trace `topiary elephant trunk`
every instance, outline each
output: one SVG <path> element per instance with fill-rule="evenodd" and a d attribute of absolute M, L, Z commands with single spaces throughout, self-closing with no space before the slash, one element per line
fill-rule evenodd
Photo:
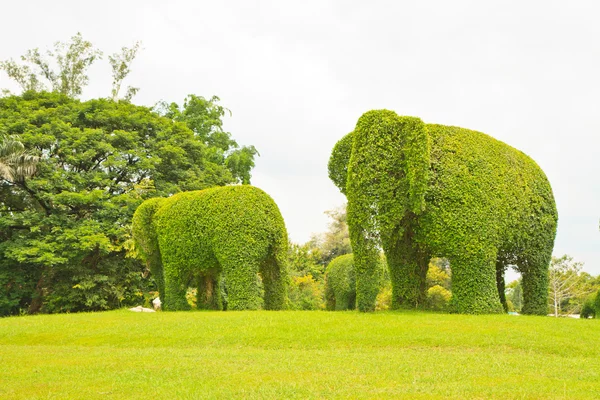
<path fill-rule="evenodd" d="M 523 275 L 524 303 L 523 313 L 546 314 L 547 272 L 556 232 L 557 214 L 551 187 L 544 174 L 534 161 L 521 152 L 482 133 L 455 127 L 425 124 L 416 117 L 402 117 L 387 109 L 366 112 L 359 120 L 354 131 L 343 138 L 334 147 L 329 164 L 329 176 L 348 199 L 348 220 L 356 270 L 357 304 L 361 311 L 373 311 L 377 289 L 374 278 L 379 249 L 384 249 L 392 282 L 394 307 L 417 307 L 424 303 L 428 263 L 433 256 L 449 258 L 452 268 L 452 309 L 464 313 L 494 313 L 503 311 L 504 271 L 511 264 Z"/>
<path fill-rule="evenodd" d="M 198 293 L 197 308 L 221 309 L 223 304 L 221 296 L 221 276 L 225 278 L 228 297 L 228 309 L 258 309 L 263 304 L 261 293 L 264 289 L 264 309 L 283 309 L 287 300 L 287 234 L 283 219 L 276 204 L 266 193 L 255 187 L 246 185 L 223 187 L 180 193 L 166 199 L 158 198 L 147 200 L 138 207 L 133 218 L 132 231 L 139 253 L 148 264 L 157 283 L 165 311 L 190 309 L 185 297 L 188 286 L 196 286 Z"/>

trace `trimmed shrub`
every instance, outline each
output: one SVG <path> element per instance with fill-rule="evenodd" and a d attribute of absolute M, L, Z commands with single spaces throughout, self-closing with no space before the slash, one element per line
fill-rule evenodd
<path fill-rule="evenodd" d="M 353 254 L 347 254 L 334 258 L 327 267 L 325 275 L 325 298 L 327 310 L 347 310 L 356 308 L 356 285 L 354 259 Z M 383 291 L 389 284 L 389 279 L 386 279 L 385 269 L 385 265 L 381 257 L 377 259 L 377 264 L 375 269 L 377 290 L 378 294 Z M 386 309 L 385 303 L 380 302 L 379 309 Z M 379 302 L 386 301 L 383 294 Z"/>
<path fill-rule="evenodd" d="M 263 307 L 263 292 L 265 309 L 282 309 L 287 302 L 287 234 L 283 219 L 276 204 L 266 193 L 255 187 L 245 185 L 213 188 L 199 191 L 183 192 L 162 200 L 152 199 L 142 203 L 134 215 L 133 235 L 141 256 L 163 280 L 160 296 L 165 310 L 185 310 L 191 308 L 185 297 L 189 286 L 197 288 L 197 308 L 223 309 L 223 283 L 220 275 L 224 275 L 228 309 L 255 309 Z"/>
<path fill-rule="evenodd" d="M 393 307 L 416 307 L 426 301 L 426 274 L 431 257 L 446 257 L 452 266 L 452 311 L 464 313 L 504 313 L 499 294 L 504 292 L 504 269 L 513 264 L 522 275 L 524 302 L 522 312 L 528 314 L 546 314 L 548 269 L 556 232 L 557 212 L 551 187 L 544 173 L 534 161 L 523 153 L 483 133 L 456 127 L 425 124 L 418 118 L 400 116 L 389 110 L 374 110 L 361 115 L 354 131 L 342 138 L 333 149 L 329 165 L 329 176 L 348 199 L 348 221 L 355 260 L 358 309 L 371 312 L 374 308 L 378 291 L 375 270 L 379 249 L 383 249 L 386 256 L 393 288 Z"/>
<path fill-rule="evenodd" d="M 326 310 L 346 310 L 355 308 L 356 290 L 355 274 L 352 254 L 347 254 L 334 258 L 327 267 L 325 275 L 326 286 L 325 290 Z"/>

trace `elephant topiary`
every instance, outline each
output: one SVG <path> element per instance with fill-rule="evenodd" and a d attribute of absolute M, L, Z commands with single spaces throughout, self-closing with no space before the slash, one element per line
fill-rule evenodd
<path fill-rule="evenodd" d="M 264 191 L 251 186 L 245 185 L 213 188 L 199 191 L 183 192 L 168 198 L 155 198 L 147 200 L 139 206 L 133 217 L 132 230 L 133 236 L 142 258 L 147 261 L 157 282 L 164 310 L 184 310 L 190 308 L 185 296 L 191 281 L 198 287 L 198 308 L 222 309 L 221 286 L 221 273 L 227 285 L 227 309 L 260 309 L 262 301 L 260 279 L 264 288 L 264 309 L 282 309 L 287 302 L 287 234 L 283 219 L 276 204 Z"/>
<path fill-rule="evenodd" d="M 450 126 L 425 124 L 418 118 L 400 116 L 389 110 L 373 110 L 362 115 L 354 130 L 335 145 L 329 163 L 329 177 L 348 198 L 348 221 L 356 271 L 357 303 L 361 311 L 373 311 L 377 292 L 374 270 L 380 249 L 385 253 L 392 282 L 392 306 L 397 307 L 417 307 L 424 304 L 428 263 L 432 257 L 448 258 L 452 269 L 452 310 L 463 313 L 501 313 L 506 305 L 504 294 L 504 270 L 513 265 L 522 275 L 524 302 L 522 313 L 547 314 L 548 269 L 556 232 L 557 212 L 551 187 L 544 173 L 534 161 L 523 153 L 483 133 Z"/>

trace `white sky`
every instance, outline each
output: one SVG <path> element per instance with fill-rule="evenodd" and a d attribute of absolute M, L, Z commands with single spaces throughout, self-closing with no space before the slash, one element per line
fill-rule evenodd
<path fill-rule="evenodd" d="M 545 171 L 553 187 L 559 212 L 559 225 L 555 255 L 569 254 L 586 263 L 584 269 L 594 274 L 600 274 L 600 168 L 598 158 L 600 154 L 600 23 L 600 2 L 590 1 L 253 1 L 20 1 L 0 4 L 0 60 L 17 57 L 31 47 L 48 48 L 57 40 L 66 41 L 78 31 L 108 55 L 141 39 L 144 49 L 134 64 L 128 84 L 142 88 L 134 103 L 151 105 L 160 99 L 181 102 L 186 94 L 218 95 L 234 115 L 226 120 L 226 127 L 240 144 L 254 144 L 260 153 L 251 183 L 267 191 L 279 205 L 293 241 L 301 242 L 326 229 L 327 217 L 322 213 L 346 201 L 327 177 L 327 162 L 334 143 L 353 128 L 359 116 L 368 109 L 387 108 L 404 115 L 419 116 L 426 122 L 461 126 L 487 133 L 529 154 Z M 109 96 L 110 71 L 106 60 L 91 68 L 91 83 L 83 98 Z M 0 75 L 0 87 L 13 87 L 5 75 Z"/>

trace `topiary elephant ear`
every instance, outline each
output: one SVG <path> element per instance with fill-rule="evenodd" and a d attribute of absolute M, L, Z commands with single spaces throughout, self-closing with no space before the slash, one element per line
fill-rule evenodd
<path fill-rule="evenodd" d="M 329 177 L 342 193 L 346 195 L 346 189 L 348 166 L 352 149 L 353 137 L 353 132 L 350 132 L 337 142 L 333 149 L 329 160 L 328 167 Z"/>
<path fill-rule="evenodd" d="M 334 147 L 328 165 L 330 178 L 343 193 L 357 205 L 364 215 L 359 216 L 362 226 L 370 221 L 372 230 L 380 231 L 394 226 L 408 211 L 419 215 L 425 208 L 424 198 L 427 187 L 430 162 L 430 149 L 429 138 L 425 124 L 419 118 L 398 116 L 395 112 L 387 110 L 373 110 L 362 115 L 357 124 L 355 130 L 342 138 Z"/>

